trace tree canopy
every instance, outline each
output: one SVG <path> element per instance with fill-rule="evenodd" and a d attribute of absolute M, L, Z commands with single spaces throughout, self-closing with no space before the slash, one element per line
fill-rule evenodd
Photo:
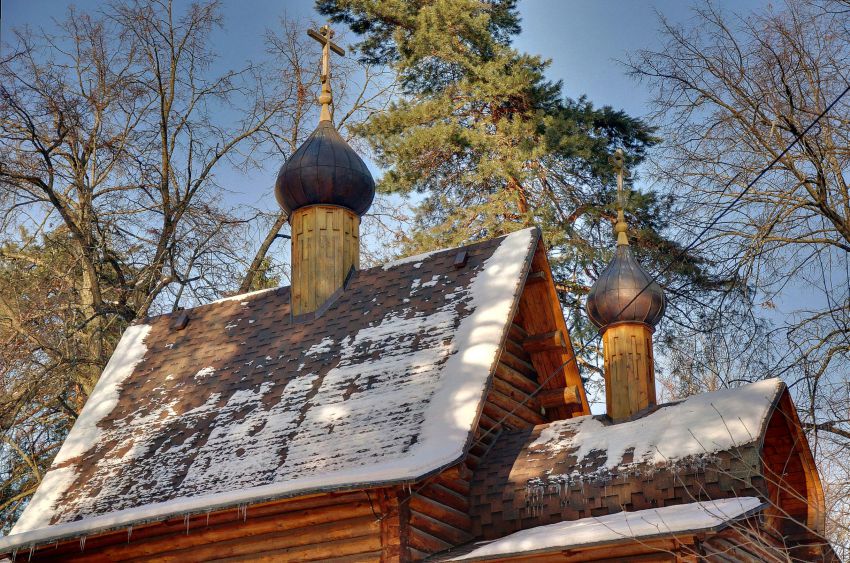
<path fill-rule="evenodd" d="M 355 128 L 369 143 L 385 173 L 378 186 L 382 192 L 412 195 L 417 202 L 413 231 L 402 239 L 406 253 L 422 251 L 500 235 L 523 226 L 537 225 L 542 227 L 563 303 L 572 316 L 574 338 L 591 342 L 597 335 L 581 312 L 584 293 L 610 257 L 616 211 L 613 169 L 608 159 L 615 149 L 623 148 L 629 168 L 636 168 L 659 141 L 655 127 L 613 107 L 597 107 L 585 97 L 570 99 L 563 95 L 561 82 L 546 79 L 547 60 L 515 50 L 510 43 L 521 28 L 515 0 L 482 3 L 473 0 L 410 2 L 351 0 L 318 0 L 318 12 L 347 25 L 362 38 L 357 48 L 363 60 L 391 63 L 403 88 L 403 95 L 386 110 Z M 668 231 L 673 197 L 649 190 L 631 193 L 627 210 L 634 247 L 652 268 L 682 249 Z M 712 276 L 698 255 L 686 252 L 669 270 L 666 283 L 682 289 L 673 301 L 716 289 L 724 282 Z M 584 360 L 594 359 L 595 344 Z"/>

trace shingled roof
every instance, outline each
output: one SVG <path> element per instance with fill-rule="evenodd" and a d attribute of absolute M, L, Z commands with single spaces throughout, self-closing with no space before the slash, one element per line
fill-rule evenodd
<path fill-rule="evenodd" d="M 531 429 L 503 433 L 477 470 L 471 486 L 473 536 L 492 539 L 539 525 L 706 500 L 737 496 L 768 497 L 763 470 L 761 450 L 767 430 L 782 396 L 789 392 L 779 379 L 770 379 L 733 389 L 725 389 L 693 396 L 678 402 L 659 406 L 655 411 L 632 421 L 613 424 L 604 416 L 584 416 L 539 425 Z"/>
<path fill-rule="evenodd" d="M 345 289 L 316 314 L 292 319 L 288 288 L 262 291 L 214 302 L 188 311 L 188 325 L 180 330 L 172 315 L 152 318 L 128 328 L 49 472 L 10 536 L 0 540 L 1 549 L 148 521 L 183 513 L 314 492 L 414 481 L 459 461 L 464 455 L 540 235 L 534 228 L 464 248 L 465 260 L 457 260 L 458 248 L 424 255 L 357 272 Z"/>
<path fill-rule="evenodd" d="M 632 512 L 621 512 L 598 517 L 592 517 L 529 528 L 489 542 L 474 542 L 431 558 L 430 561 L 458 561 L 495 560 L 500 558 L 520 555 L 528 557 L 538 554 L 605 546 L 625 541 L 632 542 L 645 542 L 654 538 L 695 533 L 715 532 L 731 525 L 736 521 L 761 511 L 767 504 L 755 497 L 737 497 L 712 501 L 703 501 Z"/>

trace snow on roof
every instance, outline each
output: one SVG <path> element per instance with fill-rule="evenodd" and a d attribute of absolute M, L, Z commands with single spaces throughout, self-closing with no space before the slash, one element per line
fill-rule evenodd
<path fill-rule="evenodd" d="M 276 290 L 278 288 L 267 288 L 240 294 L 233 295 L 228 297 L 221 298 L 204 305 L 210 305 L 232 301 L 248 302 L 252 298 L 256 297 L 264 293 Z"/>
<path fill-rule="evenodd" d="M 737 388 L 695 395 L 676 403 L 663 406 L 654 412 L 636 420 L 612 425 L 603 423 L 602 419 L 590 415 L 550 423 L 528 447 L 529 451 L 543 455 L 575 450 L 576 466 L 595 465 L 584 461 L 591 457 L 604 459 L 604 467 L 610 470 L 638 464 L 663 465 L 686 458 L 714 453 L 753 442 L 762 434 L 773 405 L 783 387 L 780 379 L 769 379 Z M 628 451 L 632 461 L 623 462 Z"/>
<path fill-rule="evenodd" d="M 413 480 L 452 464 L 462 457 L 539 235 L 533 228 L 498 239 L 465 247 L 468 257 L 466 267 L 454 268 L 455 252 L 435 253 L 385 269 L 380 267 L 358 272 L 340 298 L 324 314 L 308 322 L 291 322 L 288 287 L 238 296 L 188 311 L 190 320 L 185 330 L 171 330 L 167 315 L 129 328 L 51 469 L 9 537 L 0 539 L 0 548 L 10 548 L 195 511 L 318 491 Z"/>
<path fill-rule="evenodd" d="M 742 497 L 699 502 L 631 512 L 621 512 L 598 517 L 592 517 L 546 525 L 519 531 L 502 538 L 483 544 L 468 553 L 448 560 L 452 561 L 481 559 L 554 550 L 572 549 L 594 545 L 617 542 L 627 539 L 641 539 L 687 532 L 694 532 L 725 527 L 732 521 L 750 515 L 764 506 L 761 500 L 753 497 Z"/>
<path fill-rule="evenodd" d="M 381 266 L 385 270 L 408 264 L 414 264 L 414 268 L 420 268 L 422 263 L 438 253 L 444 252 L 446 249 L 432 251 L 423 253 L 402 258 L 387 262 Z"/>

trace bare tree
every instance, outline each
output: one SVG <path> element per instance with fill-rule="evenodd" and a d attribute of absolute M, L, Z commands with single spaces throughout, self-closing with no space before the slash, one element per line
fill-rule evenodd
<path fill-rule="evenodd" d="M 283 21 L 284 34 L 269 34 L 269 53 L 239 70 L 218 71 L 209 33 L 222 23 L 217 0 L 194 4 L 180 11 L 169 0 L 109 5 L 96 15 L 71 11 L 55 33 L 18 30 L 0 65 L 0 387 L 0 526 L 7 529 L 37 485 L 98 378 L 122 331 L 133 320 L 220 296 L 235 289 L 276 282 L 276 261 L 268 252 L 286 217 L 260 209 L 232 208 L 216 178 L 222 167 L 255 167 L 268 157 L 281 162 L 312 129 L 316 75 L 315 47 L 300 40 L 305 25 Z M 382 81 L 380 70 L 352 65 L 337 73 L 337 82 L 361 86 L 354 92 L 339 86 L 338 124 L 366 118 L 387 99 L 393 84 Z"/>
<path fill-rule="evenodd" d="M 843 93 L 850 83 L 850 71 L 846 63 L 850 54 L 850 14 L 845 3 L 790 0 L 779 7 L 745 17 L 726 14 L 711 3 L 699 8 L 686 29 L 662 19 L 660 28 L 667 42 L 661 50 L 640 52 L 627 63 L 636 77 L 648 81 L 656 91 L 657 119 L 665 125 L 666 144 L 659 158 L 659 175 L 681 197 L 680 228 L 689 235 L 699 231 L 737 197 L 740 201 L 701 242 L 703 252 L 736 283 L 730 286 L 730 299 L 718 310 L 704 312 L 711 345 L 692 355 L 698 371 L 707 372 L 717 345 L 730 344 L 724 353 L 738 369 L 732 379 L 782 375 L 793 389 L 822 467 L 840 460 L 841 471 L 826 471 L 828 491 L 846 490 L 850 466 L 850 389 L 847 378 L 850 359 L 850 197 L 846 175 L 850 161 L 850 95 L 839 100 L 811 131 L 747 192 L 744 187 Z M 748 323 L 736 323 L 727 312 L 735 291 L 754 309 Z M 833 506 L 832 532 L 847 528 L 847 499 Z"/>
<path fill-rule="evenodd" d="M 283 19 L 275 30 L 266 30 L 267 51 L 272 61 L 279 61 L 272 68 L 271 75 L 284 89 L 283 94 L 289 102 L 264 129 L 266 154 L 282 164 L 301 144 L 317 125 L 315 118 L 318 107 L 316 94 L 319 90 L 319 52 L 314 42 L 305 35 L 304 25 Z M 349 125 L 362 123 L 385 108 L 397 90 L 394 74 L 385 67 L 359 64 L 351 56 L 335 59 L 331 78 L 335 101 L 334 122 L 350 143 L 358 141 L 347 134 Z M 264 228 L 260 240 L 237 291 L 241 293 L 264 287 L 258 278 L 269 269 L 269 251 L 289 218 L 284 212 L 264 213 Z M 374 238 L 385 236 L 398 231 L 398 221 L 404 217 L 397 205 L 389 205 L 381 198 L 364 224 Z M 389 213 L 393 221 L 385 222 L 380 219 Z"/>

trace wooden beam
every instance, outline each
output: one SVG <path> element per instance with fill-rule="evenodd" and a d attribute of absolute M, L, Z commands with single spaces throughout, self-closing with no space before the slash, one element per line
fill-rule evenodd
<path fill-rule="evenodd" d="M 523 405 L 520 401 L 508 396 L 494 388 L 490 392 L 488 396 L 487 401 L 492 403 L 504 410 L 520 418 L 525 421 L 525 427 L 546 423 L 545 419 L 540 413 L 533 410 L 529 406 Z"/>
<path fill-rule="evenodd" d="M 538 272 L 533 272 L 529 274 L 526 281 L 526 285 L 539 283 L 546 282 L 548 278 L 545 271 L 536 271 Z"/>
<path fill-rule="evenodd" d="M 567 347 L 563 333 L 559 330 L 555 330 L 547 333 L 532 335 L 526 338 L 523 342 L 523 349 L 530 354 L 553 351 L 563 352 Z"/>
<path fill-rule="evenodd" d="M 497 365 L 495 372 L 497 378 L 509 383 L 518 389 L 528 394 L 534 393 L 538 387 L 537 383 L 520 372 L 501 361 Z"/>
<path fill-rule="evenodd" d="M 452 544 L 434 536 L 425 531 L 421 530 L 415 526 L 412 526 L 410 532 L 410 545 L 416 550 L 431 554 L 453 547 Z"/>
<path fill-rule="evenodd" d="M 443 504 L 438 501 L 419 494 L 414 494 L 409 501 L 410 509 L 440 521 L 462 531 L 471 531 L 472 523 L 470 516 L 463 512 Z"/>
<path fill-rule="evenodd" d="M 551 279 L 551 270 L 542 243 L 538 243 L 531 265 L 531 272 L 546 272 L 547 279 L 546 283 L 526 283 L 520 301 L 515 321 L 530 335 L 540 335 L 560 330 L 564 346 L 528 355 L 538 376 L 538 380 L 546 388 L 551 389 L 574 385 L 579 388 L 582 401 L 581 408 L 555 407 L 547 410 L 547 418 L 552 421 L 590 413 L 569 336 L 557 292 Z M 511 330 L 512 335 L 522 334 L 517 330 Z"/>
<path fill-rule="evenodd" d="M 410 515 L 410 525 L 417 530 L 421 530 L 432 536 L 440 539 L 453 545 L 460 545 L 470 540 L 470 534 L 464 530 L 458 529 L 446 522 L 433 518 L 415 510 L 411 510 Z M 413 547 L 418 548 L 413 541 L 410 542 Z"/>
<path fill-rule="evenodd" d="M 581 407 L 581 398 L 579 390 L 574 385 L 562 388 L 543 390 L 537 396 L 540 404 L 546 408 L 550 408 L 564 406 L 572 407 L 576 406 Z"/>
<path fill-rule="evenodd" d="M 470 509 L 469 498 L 454 491 L 437 482 L 432 482 L 422 488 L 420 494 L 464 513 L 468 513 Z"/>

